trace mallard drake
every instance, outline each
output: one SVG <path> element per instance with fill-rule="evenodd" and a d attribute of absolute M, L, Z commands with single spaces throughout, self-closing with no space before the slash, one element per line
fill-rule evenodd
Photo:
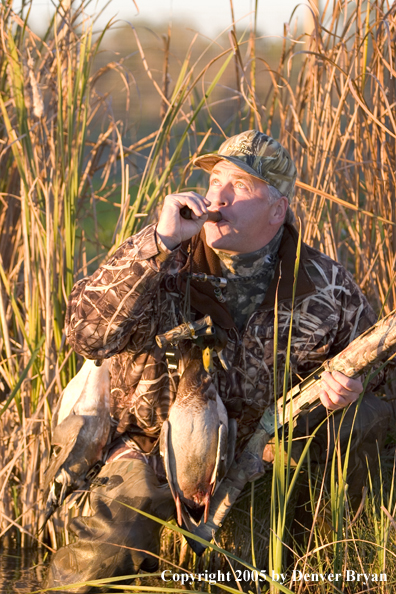
<path fill-rule="evenodd" d="M 109 362 L 105 360 L 99 368 L 93 361 L 86 361 L 80 371 L 71 381 L 62 393 L 59 405 L 54 413 L 53 420 L 54 427 L 51 442 L 53 452 L 48 466 L 45 472 L 44 497 L 47 497 L 47 501 L 44 521 L 40 531 L 54 512 L 72 492 L 83 487 L 88 473 L 96 463 L 100 460 L 110 432 L 110 385 Z"/>
<path fill-rule="evenodd" d="M 216 390 L 210 374 L 205 371 L 201 359 L 194 359 L 188 365 L 181 378 L 175 400 L 170 410 L 169 416 L 162 426 L 160 438 L 160 452 L 163 458 L 167 477 L 176 506 L 178 525 L 184 524 L 190 530 L 196 519 L 204 514 L 204 522 L 208 517 L 210 500 L 232 461 L 234 454 L 236 430 L 235 420 L 229 423 L 226 409 Z"/>

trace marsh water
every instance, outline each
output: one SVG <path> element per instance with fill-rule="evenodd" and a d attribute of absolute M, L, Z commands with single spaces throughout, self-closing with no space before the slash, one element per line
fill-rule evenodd
<path fill-rule="evenodd" d="M 42 553 L 36 550 L 28 549 L 0 549 L 0 594 L 25 594 L 36 591 L 40 589 L 45 567 L 44 558 Z"/>

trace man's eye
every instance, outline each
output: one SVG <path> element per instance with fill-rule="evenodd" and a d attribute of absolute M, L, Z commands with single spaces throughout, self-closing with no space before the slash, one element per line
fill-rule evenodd
<path fill-rule="evenodd" d="M 217 178 L 213 178 L 211 181 L 211 185 L 219 185 L 220 183 L 218 179 Z"/>
<path fill-rule="evenodd" d="M 246 186 L 243 182 L 239 181 L 237 181 L 235 185 L 238 189 L 239 188 L 245 189 L 246 187 Z"/>

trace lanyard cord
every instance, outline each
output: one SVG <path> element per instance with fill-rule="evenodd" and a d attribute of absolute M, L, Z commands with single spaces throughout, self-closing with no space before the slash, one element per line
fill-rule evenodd
<path fill-rule="evenodd" d="M 182 314 L 183 322 L 187 323 L 191 321 L 191 303 L 190 286 L 192 274 L 192 266 L 193 262 L 192 253 L 192 240 L 190 239 L 187 249 L 188 256 L 189 260 L 189 271 L 186 277 L 186 286 L 184 298 L 183 303 L 183 307 Z"/>

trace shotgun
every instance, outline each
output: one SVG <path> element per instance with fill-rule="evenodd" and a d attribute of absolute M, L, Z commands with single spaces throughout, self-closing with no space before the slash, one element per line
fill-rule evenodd
<path fill-rule="evenodd" d="M 274 434 L 276 423 L 280 427 L 289 422 L 291 416 L 295 424 L 300 414 L 306 414 L 320 405 L 319 393 L 321 388 L 321 376 L 324 371 L 339 371 L 350 377 L 356 377 L 367 371 L 374 364 L 390 360 L 396 352 L 396 309 L 354 340 L 341 352 L 330 360 L 324 362 L 321 367 L 287 393 L 286 398 L 280 398 L 274 407 L 268 407 L 261 418 L 256 429 L 239 458 L 233 462 L 228 472 L 211 500 L 209 515 L 206 523 L 201 519 L 193 534 L 210 541 L 224 521 L 228 513 L 240 494 L 247 482 L 255 480 L 263 475 L 262 457 L 265 446 Z M 197 541 L 189 538 L 188 543 L 198 555 L 202 555 L 206 547 Z"/>

